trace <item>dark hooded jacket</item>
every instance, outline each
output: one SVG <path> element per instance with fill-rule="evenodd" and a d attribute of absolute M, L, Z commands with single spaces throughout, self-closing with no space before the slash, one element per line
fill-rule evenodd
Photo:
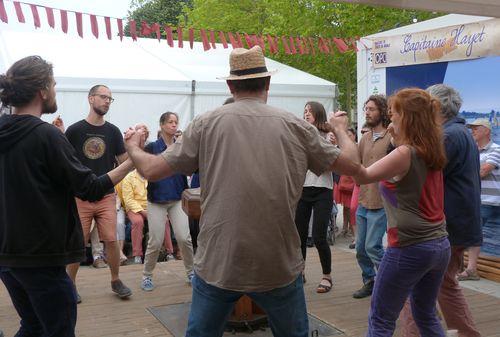
<path fill-rule="evenodd" d="M 60 130 L 36 117 L 29 115 L 5 115 L 0 118 L 0 267 L 32 267 L 61 266 L 80 261 L 84 258 L 84 246 L 81 226 L 74 197 L 77 196 L 83 200 L 94 201 L 101 199 L 113 185 L 108 175 L 98 177 L 89 169 L 81 164 L 75 155 L 74 149 Z"/>

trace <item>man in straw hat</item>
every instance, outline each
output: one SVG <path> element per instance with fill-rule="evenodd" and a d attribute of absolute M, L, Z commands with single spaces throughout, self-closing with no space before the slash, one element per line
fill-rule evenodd
<path fill-rule="evenodd" d="M 266 104 L 272 71 L 267 69 L 261 48 L 257 46 L 249 49 L 236 48 L 230 54 L 230 75 L 224 78 L 236 102 L 197 116 L 186 129 L 181 140 L 156 157 L 141 150 L 144 140 L 141 130 L 129 130 L 125 138 L 130 157 L 148 180 L 154 180 L 178 172 L 190 175 L 199 168 L 201 185 L 201 208 L 200 231 L 194 269 L 192 304 L 186 336 L 207 337 L 222 336 L 226 321 L 236 301 L 244 294 L 249 295 L 267 314 L 274 337 L 306 337 L 308 333 L 308 321 L 301 274 L 304 266 L 300 248 L 300 240 L 294 225 L 295 211 L 307 169 L 319 174 L 332 169 L 341 174 L 354 175 L 360 167 L 356 145 L 347 137 L 347 118 L 342 111 L 331 115 L 328 125 L 336 135 L 340 150 L 321 137 L 315 127 L 290 113 Z"/>

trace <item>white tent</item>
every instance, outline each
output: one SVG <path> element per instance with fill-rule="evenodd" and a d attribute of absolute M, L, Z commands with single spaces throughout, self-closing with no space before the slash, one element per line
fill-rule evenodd
<path fill-rule="evenodd" d="M 106 118 L 123 130 L 130 126 L 140 122 L 146 123 L 152 131 L 156 131 L 160 114 L 166 111 L 174 111 L 180 114 L 180 127 L 184 128 L 193 117 L 221 105 L 230 94 L 224 81 L 216 79 L 229 73 L 229 55 L 231 48 L 223 49 L 222 45 L 217 44 L 217 48 L 204 52 L 201 43 L 195 43 L 192 51 L 189 47 L 189 42 L 184 41 L 184 48 L 178 48 L 175 40 L 175 48 L 170 48 L 165 40 L 159 42 L 155 39 L 139 39 L 136 43 L 126 37 L 122 41 L 115 35 L 112 41 L 102 37 L 96 39 L 88 32 L 84 31 L 85 38 L 81 38 L 72 32 L 65 34 L 57 30 L 45 29 L 34 31 L 29 23 L 22 25 L 6 24 L 0 23 L 0 72 L 3 73 L 16 60 L 29 55 L 39 55 L 53 64 L 57 85 L 59 113 L 67 126 L 85 117 L 88 111 L 87 94 L 90 87 L 95 84 L 105 84 L 111 88 L 115 100 Z M 272 77 L 269 104 L 283 108 L 300 116 L 307 101 L 314 100 L 323 103 L 328 111 L 334 109 L 335 93 L 335 84 L 286 65 L 267 59 L 268 69 L 277 69 L 278 73 Z M 44 116 L 47 121 L 54 117 Z"/>

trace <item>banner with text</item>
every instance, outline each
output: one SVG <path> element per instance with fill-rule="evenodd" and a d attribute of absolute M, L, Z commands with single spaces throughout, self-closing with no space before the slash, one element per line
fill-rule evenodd
<path fill-rule="evenodd" d="M 373 66 L 376 68 L 449 61 L 471 59 L 496 55 L 500 55 L 500 19 L 492 19 L 474 23 L 452 26 L 439 29 L 388 37 L 374 39 L 372 53 Z"/>

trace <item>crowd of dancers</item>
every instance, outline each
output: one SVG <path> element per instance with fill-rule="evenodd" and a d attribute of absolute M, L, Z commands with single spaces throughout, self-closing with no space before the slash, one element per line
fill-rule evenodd
<path fill-rule="evenodd" d="M 258 46 L 250 49 L 236 48 L 230 53 L 230 74 L 224 78 L 235 101 L 195 117 L 176 141 L 178 117 L 174 112 L 161 115 L 159 139 L 146 144 L 150 131 L 142 123 L 128 129 L 124 137 L 117 127 L 103 119 L 114 100 L 110 88 L 104 85 L 93 86 L 88 93 L 89 115 L 66 129 L 59 117 L 50 125 L 39 118 L 58 111 L 52 65 L 36 55 L 17 60 L 0 79 L 0 100 L 11 112 L 0 117 L 0 276 L 22 321 L 17 336 L 75 336 L 77 302 L 82 301 L 76 289 L 77 272 L 94 221 L 111 273 L 111 290 L 124 299 L 133 293 L 119 278 L 121 250 L 117 224 L 115 186 L 135 168 L 135 180 L 148 182 L 137 205 L 126 209 L 132 225 L 133 256 L 145 256 L 141 288 L 146 291 L 154 290 L 152 275 L 165 234 L 168 214 L 181 251 L 187 278 L 193 289 L 186 337 L 222 337 L 225 323 L 237 300 L 246 293 L 265 311 L 274 337 L 307 337 L 309 332 L 303 275 L 309 224 L 312 213 L 312 236 L 320 258 L 322 273 L 316 291 L 327 294 L 333 288 L 331 253 L 326 236 L 334 199 L 334 171 L 345 191 L 354 192 L 356 205 L 348 197 L 337 195 L 347 210 L 344 216 L 355 228 L 356 258 L 361 270 L 362 287 L 353 294 L 354 299 L 371 296 L 367 336 L 392 336 L 401 313 L 404 336 L 446 336 L 435 309 L 438 302 L 448 328 L 458 330 L 459 336 L 479 336 L 456 278 L 463 250 L 481 245 L 481 165 L 478 146 L 458 114 L 461 103 L 460 95 L 452 88 L 438 83 L 426 90 L 414 88 L 401 89 L 387 99 L 379 95 L 370 96 L 364 104 L 366 129 L 357 145 L 345 111 L 328 114 L 319 102 L 306 102 L 303 119 L 266 103 L 273 71 L 267 69 L 262 51 Z M 185 176 L 200 175 L 202 215 L 194 254 L 187 216 L 181 210 L 180 195 L 187 186 Z M 150 239 L 144 253 L 136 243 L 142 240 L 142 228 L 147 219 Z M 489 173 L 498 174 L 500 155 L 492 153 L 497 159 Z M 387 248 L 383 246 L 383 236 L 387 234 Z"/>

